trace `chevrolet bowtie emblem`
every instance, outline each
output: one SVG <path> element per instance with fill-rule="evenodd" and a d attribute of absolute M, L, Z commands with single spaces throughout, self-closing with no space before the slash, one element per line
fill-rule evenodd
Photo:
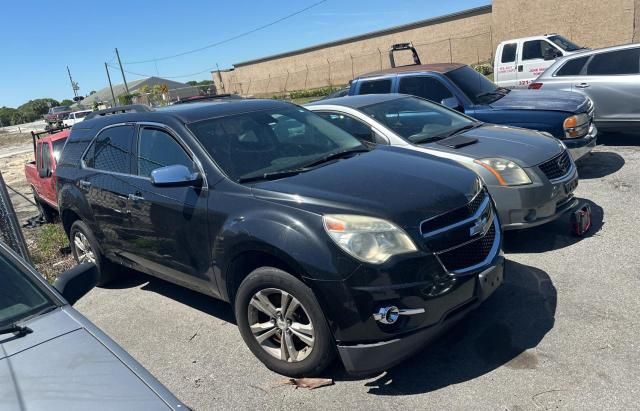
<path fill-rule="evenodd" d="M 473 237 L 484 232 L 488 222 L 488 218 L 487 216 L 483 216 L 476 220 L 474 224 L 470 229 L 470 237 Z"/>

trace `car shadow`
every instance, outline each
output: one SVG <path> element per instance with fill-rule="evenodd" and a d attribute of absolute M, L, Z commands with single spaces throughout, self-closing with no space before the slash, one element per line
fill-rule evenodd
<path fill-rule="evenodd" d="M 236 324 L 235 317 L 231 305 L 225 302 L 212 297 L 169 282 L 125 267 L 117 280 L 110 283 L 103 288 L 112 289 L 124 289 L 142 286 L 141 290 L 149 292 L 153 292 L 212 316 L 232 324 Z"/>
<path fill-rule="evenodd" d="M 591 226 L 588 232 L 580 237 L 573 234 L 570 222 L 570 213 L 567 213 L 556 220 L 543 225 L 527 229 L 507 231 L 504 234 L 503 248 L 506 253 L 541 253 L 553 250 L 564 248 L 597 234 L 604 225 L 604 210 L 591 200 L 579 199 L 580 204 L 588 204 L 591 208 Z"/>
<path fill-rule="evenodd" d="M 544 354 L 533 350 L 554 326 L 557 297 L 556 290 L 548 274 L 537 268 L 507 260 L 505 282 L 488 300 L 445 334 L 410 359 L 365 383 L 369 394 L 386 396 L 409 395 L 425 393 L 477 378 L 502 366 L 514 369 L 536 369 Z M 355 380 L 341 370 L 333 378 Z"/>
<path fill-rule="evenodd" d="M 582 158 L 576 162 L 576 163 L 580 180 L 600 178 L 610 175 L 620 170 L 624 166 L 625 162 L 624 158 L 615 152 L 597 151 L 598 152 L 593 152 L 589 155 Z"/>

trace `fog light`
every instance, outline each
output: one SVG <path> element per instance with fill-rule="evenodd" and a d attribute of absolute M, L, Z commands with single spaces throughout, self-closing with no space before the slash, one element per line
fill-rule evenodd
<path fill-rule="evenodd" d="M 394 324 L 398 320 L 400 313 L 399 307 L 394 306 L 387 307 L 381 307 L 378 312 L 374 314 L 374 319 L 379 322 L 383 324 Z"/>

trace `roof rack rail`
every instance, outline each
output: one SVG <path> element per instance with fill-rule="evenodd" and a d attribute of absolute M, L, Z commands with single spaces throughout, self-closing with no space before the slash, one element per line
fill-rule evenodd
<path fill-rule="evenodd" d="M 154 110 L 149 107 L 142 104 L 134 104 L 128 105 L 114 107 L 107 109 L 92 112 L 85 117 L 85 120 L 96 118 L 94 117 L 132 112 L 136 113 L 143 112 L 150 112 Z"/>

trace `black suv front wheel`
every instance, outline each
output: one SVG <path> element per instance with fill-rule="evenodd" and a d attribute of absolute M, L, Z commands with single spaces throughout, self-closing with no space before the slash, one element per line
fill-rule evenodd
<path fill-rule="evenodd" d="M 335 354 L 334 342 L 321 309 L 311 289 L 289 273 L 272 267 L 263 267 L 255 270 L 244 279 L 239 288 L 235 302 L 236 318 L 241 335 L 253 354 L 271 370 L 287 376 L 296 377 L 317 375 L 331 363 Z"/>

